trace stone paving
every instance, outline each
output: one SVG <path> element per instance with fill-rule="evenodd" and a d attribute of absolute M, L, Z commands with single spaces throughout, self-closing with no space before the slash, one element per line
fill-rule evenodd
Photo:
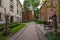
<path fill-rule="evenodd" d="M 41 31 L 34 22 L 32 22 L 28 24 L 27 23 L 26 27 L 21 30 L 8 39 L 9 40 L 47 40 L 47 39 Z"/>
<path fill-rule="evenodd" d="M 44 25 L 42 24 L 37 24 L 38 28 L 42 31 L 43 34 L 46 34 L 48 32 L 53 32 L 53 29 L 48 30 L 44 30 Z"/>

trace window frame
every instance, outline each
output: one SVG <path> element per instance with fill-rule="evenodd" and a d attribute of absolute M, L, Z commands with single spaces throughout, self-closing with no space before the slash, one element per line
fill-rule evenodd
<path fill-rule="evenodd" d="M 13 12 L 13 8 L 14 8 L 11 4 L 10 6 L 10 11 Z"/>

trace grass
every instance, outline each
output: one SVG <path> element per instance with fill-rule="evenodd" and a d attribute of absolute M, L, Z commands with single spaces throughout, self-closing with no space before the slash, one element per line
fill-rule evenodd
<path fill-rule="evenodd" d="M 2 31 L 1 33 L 0 31 L 0 40 L 7 40 L 8 36 L 4 36 Z"/>
<path fill-rule="evenodd" d="M 10 29 L 11 34 L 13 34 L 22 29 L 25 25 L 26 24 L 22 24 L 21 22 L 21 24 L 15 27 Z M 7 40 L 9 36 L 5 36 L 4 37 L 3 32 L 4 31 L 0 32 L 0 40 Z"/>
<path fill-rule="evenodd" d="M 11 29 L 10 32 L 14 34 L 15 33 L 19 30 L 23 28 L 25 25 L 26 24 L 20 24 L 20 25 L 16 27 Z"/>
<path fill-rule="evenodd" d="M 5 26 L 5 24 L 0 24 L 0 28 L 4 28 Z"/>
<path fill-rule="evenodd" d="M 10 23 L 9 25 L 9 28 L 13 28 L 19 25 L 21 23 L 16 23 L 18 22 L 14 23 Z M 4 31 L 2 30 L 7 26 L 4 24 L 0 24 L 0 31 Z"/>

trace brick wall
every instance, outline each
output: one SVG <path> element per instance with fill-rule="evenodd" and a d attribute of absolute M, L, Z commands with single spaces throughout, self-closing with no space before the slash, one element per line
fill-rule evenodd
<path fill-rule="evenodd" d="M 28 13 L 28 17 L 27 17 L 27 14 L 25 14 L 24 11 L 22 15 L 22 19 L 24 22 L 25 20 L 32 21 L 34 20 L 34 15 L 32 15 L 32 10 L 29 11 L 29 13 Z M 28 19 L 27 18 L 28 18 Z"/>

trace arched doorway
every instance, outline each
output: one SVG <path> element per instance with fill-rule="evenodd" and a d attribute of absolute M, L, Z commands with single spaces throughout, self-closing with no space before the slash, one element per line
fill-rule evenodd
<path fill-rule="evenodd" d="M 13 20 L 13 16 L 10 17 L 10 21 L 12 24 Z"/>

